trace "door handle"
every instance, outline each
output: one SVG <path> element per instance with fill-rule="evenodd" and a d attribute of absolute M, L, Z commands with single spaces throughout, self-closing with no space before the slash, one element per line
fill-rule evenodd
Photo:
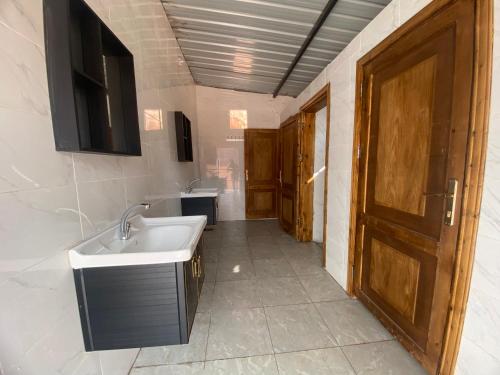
<path fill-rule="evenodd" d="M 445 219 L 444 223 L 449 226 L 453 226 L 455 217 L 456 205 L 457 194 L 458 184 L 458 180 L 453 178 L 448 180 L 448 187 L 447 192 L 445 195 L 446 204 L 445 205 L 446 209 L 445 214 Z"/>
<path fill-rule="evenodd" d="M 247 182 L 249 178 L 248 177 L 248 169 L 246 169 L 245 172 L 245 178 Z"/>

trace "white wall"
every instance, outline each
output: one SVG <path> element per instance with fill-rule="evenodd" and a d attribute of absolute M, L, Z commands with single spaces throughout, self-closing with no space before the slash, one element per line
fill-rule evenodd
<path fill-rule="evenodd" d="M 324 186 L 325 174 L 326 132 L 327 110 L 326 107 L 315 113 L 315 132 L 314 165 L 313 218 L 313 241 L 320 243 L 324 242 L 323 241 L 324 211 Z"/>
<path fill-rule="evenodd" d="M 229 110 L 247 110 L 248 128 L 279 128 L 280 122 L 280 114 L 284 108 L 293 98 L 280 96 L 273 100 L 272 95 L 251 93 L 197 86 L 197 100 L 199 135 L 200 171 L 203 186 L 220 188 L 221 194 L 219 200 L 219 220 L 245 220 L 245 208 L 244 153 L 243 130 L 229 128 Z"/>
<path fill-rule="evenodd" d="M 138 350 L 130 350 L 88 353 L 84 352 L 72 274 L 65 249 L 69 246 L 116 221 L 126 206 L 149 197 L 171 197 L 170 214 L 179 214 L 179 187 L 199 172 L 197 163 L 177 163 L 173 118 L 169 111 L 182 110 L 191 118 L 196 137 L 196 105 L 194 85 L 159 1 L 153 0 L 89 0 L 94 9 L 134 54 L 140 123 L 143 128 L 143 109 L 162 109 L 164 119 L 164 131 L 141 132 L 143 157 L 125 157 L 55 152 L 48 95 L 43 32 L 42 0 L 0 0 L 0 311 L 0 374 L 89 374 L 118 375 L 127 374 Z"/>
<path fill-rule="evenodd" d="M 351 167 L 354 121 L 354 108 L 356 61 L 431 1 L 429 0 L 394 0 L 356 37 L 336 59 L 329 64 L 307 88 L 280 114 L 283 120 L 296 113 L 303 104 L 329 81 L 331 86 L 331 118 L 328 184 L 329 188 L 327 218 L 327 269 L 345 289 L 347 278 L 349 213 L 351 179 Z M 479 231 L 471 290 L 456 374 L 492 375 L 500 373 L 500 299 L 498 292 L 500 286 L 500 123 L 500 44 L 496 42 L 494 54 L 493 94 L 490 121 L 487 168 Z M 495 39 L 500 38 L 500 18 L 495 18 Z M 495 14 L 500 14 L 500 0 L 495 0 Z"/>

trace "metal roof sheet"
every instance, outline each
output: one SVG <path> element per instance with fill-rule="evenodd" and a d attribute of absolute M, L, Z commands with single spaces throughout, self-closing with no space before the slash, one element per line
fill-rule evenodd
<path fill-rule="evenodd" d="M 201 85 L 262 93 L 272 93 L 287 70 L 326 4 L 329 0 L 161 0 L 180 47 L 196 83 Z M 297 96 L 391 0 L 339 0 L 280 91 L 280 95 Z"/>

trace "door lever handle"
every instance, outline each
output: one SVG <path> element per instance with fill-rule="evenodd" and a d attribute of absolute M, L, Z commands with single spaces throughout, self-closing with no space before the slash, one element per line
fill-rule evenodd
<path fill-rule="evenodd" d="M 444 223 L 449 226 L 453 226 L 454 222 L 456 208 L 456 204 L 458 184 L 458 180 L 453 178 L 448 180 L 448 187 L 447 192 L 445 195 L 446 204 L 445 213 L 445 218 Z"/>
<path fill-rule="evenodd" d="M 249 178 L 248 177 L 248 169 L 246 169 L 245 172 L 245 178 L 247 182 Z"/>

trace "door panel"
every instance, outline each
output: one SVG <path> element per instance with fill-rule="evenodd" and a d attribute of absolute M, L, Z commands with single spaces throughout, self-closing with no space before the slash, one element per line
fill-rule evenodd
<path fill-rule="evenodd" d="M 250 219 L 267 218 L 277 218 L 277 186 L 276 182 L 278 173 L 277 168 L 277 152 L 278 130 L 256 129 L 247 129 L 245 132 L 245 149 L 246 187 L 246 217 Z"/>
<path fill-rule="evenodd" d="M 295 234 L 296 230 L 297 214 L 297 185 L 298 131 L 298 119 L 296 115 L 295 117 L 283 124 L 280 130 L 280 147 L 281 153 L 280 157 L 281 163 L 280 196 L 280 221 L 281 225 L 285 231 L 291 234 Z"/>
<path fill-rule="evenodd" d="M 356 235 L 355 277 L 354 292 L 365 305 L 385 324 L 431 373 L 435 373 L 438 367 L 450 301 L 451 271 L 455 256 L 458 225 L 444 225 L 450 198 L 448 184 L 450 180 L 458 180 L 458 190 L 454 197 L 456 202 L 460 202 L 465 168 L 465 153 L 467 142 L 472 81 L 474 13 L 473 1 L 458 0 L 433 15 L 392 43 L 363 59 L 359 65 L 363 94 L 360 107 L 361 145 Z M 459 215 L 461 207 L 457 204 L 454 214 Z"/>

